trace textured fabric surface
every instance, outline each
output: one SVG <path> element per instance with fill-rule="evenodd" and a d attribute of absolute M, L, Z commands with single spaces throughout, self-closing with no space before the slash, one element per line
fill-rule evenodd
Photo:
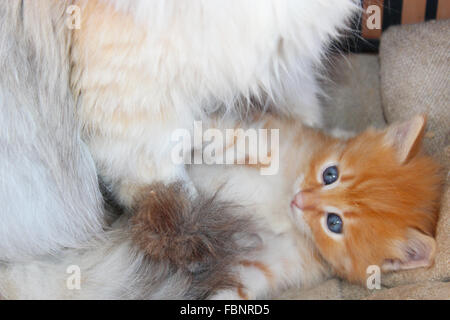
<path fill-rule="evenodd" d="M 422 281 L 414 284 L 401 286 L 389 289 L 375 291 L 368 297 L 365 299 L 376 300 L 408 300 L 412 299 L 429 300 L 450 300 L 450 282 L 432 281 Z"/>
<path fill-rule="evenodd" d="M 279 299 L 308 300 L 347 300 L 362 299 L 368 297 L 372 292 L 364 287 L 357 285 L 353 285 L 346 282 L 342 280 L 336 279 L 330 279 L 316 287 L 305 290 L 292 289 L 285 292 L 283 294 Z"/>
<path fill-rule="evenodd" d="M 450 278 L 450 192 L 448 188 L 450 173 L 450 60 L 450 20 L 396 27 L 392 27 L 383 34 L 380 49 L 380 76 L 381 94 L 384 113 L 388 123 L 408 118 L 418 113 L 426 113 L 428 117 L 428 126 L 424 141 L 425 150 L 439 160 L 444 167 L 443 174 L 446 179 L 446 183 L 436 236 L 438 244 L 438 249 L 434 267 L 427 270 L 415 270 L 394 273 L 383 277 L 383 283 L 389 287 L 427 280 L 444 280 Z"/>
<path fill-rule="evenodd" d="M 398 299 L 402 300 L 411 299 L 425 299 L 450 300 L 450 282 L 438 281 L 422 281 L 412 284 L 399 286 L 391 288 L 382 287 L 381 289 L 368 290 L 360 286 L 347 283 L 337 279 L 331 279 L 316 287 L 305 291 L 294 290 L 287 290 L 279 299 L 310 300 L 353 300 L 357 299 L 378 300 L 394 300 Z"/>
<path fill-rule="evenodd" d="M 380 50 L 381 71 L 380 69 L 382 103 L 387 121 L 391 122 L 410 117 L 418 113 L 426 112 L 429 117 L 425 148 L 440 159 L 442 163 L 448 166 L 450 157 L 450 35 L 450 20 L 444 20 L 420 24 L 397 27 L 392 27 L 383 34 Z"/>

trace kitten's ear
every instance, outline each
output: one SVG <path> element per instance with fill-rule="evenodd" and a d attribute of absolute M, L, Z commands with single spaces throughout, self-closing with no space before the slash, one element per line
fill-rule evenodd
<path fill-rule="evenodd" d="M 387 128 L 385 137 L 388 143 L 396 149 L 398 158 L 401 164 L 408 162 L 417 152 L 420 148 L 421 143 L 425 129 L 426 125 L 426 115 L 416 115 L 415 117 L 408 121 L 402 123 L 394 124 Z"/>
<path fill-rule="evenodd" d="M 397 243 L 394 249 L 395 258 L 385 260 L 382 266 L 382 270 L 385 271 L 411 269 L 423 267 L 428 267 L 432 265 L 434 260 L 436 249 L 436 242 L 434 238 L 414 229 L 409 229 L 405 240 Z"/>

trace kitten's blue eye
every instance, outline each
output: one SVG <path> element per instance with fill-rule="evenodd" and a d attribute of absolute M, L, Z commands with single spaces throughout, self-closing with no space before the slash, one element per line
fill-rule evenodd
<path fill-rule="evenodd" d="M 324 170 L 323 175 L 322 174 L 324 184 L 327 185 L 334 183 L 338 178 L 339 176 L 339 174 L 337 166 L 330 166 Z"/>
<path fill-rule="evenodd" d="M 342 220 L 339 215 L 332 213 L 328 213 L 327 220 L 327 226 L 330 231 L 334 233 L 342 233 L 343 224 Z"/>

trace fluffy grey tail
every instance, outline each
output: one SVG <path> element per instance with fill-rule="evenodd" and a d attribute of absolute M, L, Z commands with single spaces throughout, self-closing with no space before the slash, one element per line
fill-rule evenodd
<path fill-rule="evenodd" d="M 65 247 L 80 247 L 87 239 L 102 232 L 103 215 L 102 200 L 98 185 L 95 163 L 82 140 L 74 100 L 69 86 L 70 66 L 68 59 L 71 32 L 64 23 L 67 17 L 65 11 L 70 1 L 15 1 L 0 1 L 0 192 L 0 261 L 23 261 L 51 253 L 56 254 Z"/>
<path fill-rule="evenodd" d="M 174 183 L 167 185 L 156 183 L 150 186 L 145 198 L 141 201 L 131 222 L 132 237 L 134 242 L 145 254 L 153 262 L 165 264 L 188 275 L 190 279 L 190 288 L 187 294 L 189 298 L 206 298 L 217 290 L 237 286 L 239 281 L 233 274 L 233 267 L 259 244 L 256 225 L 245 213 L 241 206 L 225 201 L 220 200 L 220 190 L 211 196 L 200 195 L 192 199 L 184 189 L 182 183 Z"/>

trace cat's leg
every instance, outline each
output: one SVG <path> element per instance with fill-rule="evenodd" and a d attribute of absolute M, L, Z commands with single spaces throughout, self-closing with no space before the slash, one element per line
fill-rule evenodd
<path fill-rule="evenodd" d="M 120 126 L 115 126 L 111 123 L 103 122 L 97 126 L 102 130 L 97 130 L 96 134 L 87 135 L 86 139 L 98 169 L 99 174 L 118 203 L 125 208 L 132 208 L 138 198 L 142 198 L 143 194 L 151 184 L 157 181 L 168 184 L 175 181 L 182 181 L 193 196 L 197 192 L 186 172 L 185 163 L 190 161 L 191 146 L 189 142 L 192 135 L 192 124 L 188 122 L 180 122 L 172 118 L 163 120 L 156 117 L 148 119 L 139 119 L 139 123 L 131 125 L 128 131 L 120 130 Z M 173 132 L 180 131 L 187 140 L 186 146 L 177 139 L 173 139 Z"/>
<path fill-rule="evenodd" d="M 236 276 L 239 282 L 237 287 L 222 290 L 213 295 L 210 299 L 217 300 L 241 300 L 270 298 L 283 289 L 289 286 L 299 284 L 303 267 L 302 258 L 299 253 L 292 238 L 285 234 L 281 235 L 270 235 L 264 237 L 264 244 L 262 248 L 246 259 L 239 262 L 235 267 Z"/>
<path fill-rule="evenodd" d="M 249 255 L 245 260 L 241 260 L 235 267 L 236 276 L 239 282 L 238 286 L 216 292 L 211 298 L 215 300 L 240 300 L 273 298 L 283 290 L 290 287 L 305 288 L 318 284 L 330 275 L 330 271 L 316 252 L 312 243 L 302 236 L 289 231 L 278 235 L 272 234 L 259 235 L 263 238 L 263 247 Z"/>

